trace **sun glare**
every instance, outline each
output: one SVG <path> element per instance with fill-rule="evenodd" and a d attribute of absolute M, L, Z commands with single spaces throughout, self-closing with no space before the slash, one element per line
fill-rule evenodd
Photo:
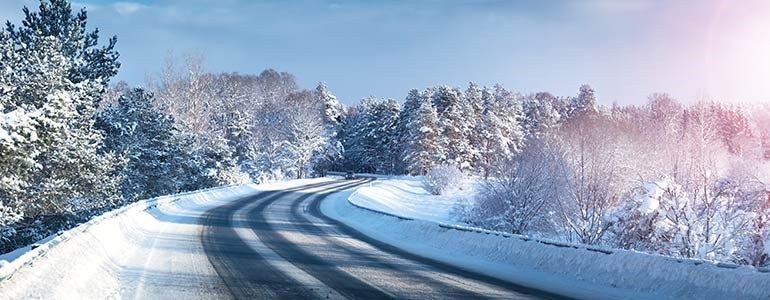
<path fill-rule="evenodd" d="M 724 1 L 716 10 L 709 32 L 707 61 L 708 91 L 720 95 L 731 94 L 737 99 L 725 99 L 728 100 L 757 101 L 770 101 L 770 59 L 770 2 L 746 4 L 741 2 Z"/>

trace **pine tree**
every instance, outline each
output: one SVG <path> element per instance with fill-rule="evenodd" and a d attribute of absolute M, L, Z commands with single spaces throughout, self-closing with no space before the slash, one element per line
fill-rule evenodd
<path fill-rule="evenodd" d="M 84 8 L 76 14 L 73 13 L 70 3 L 66 0 L 47 0 L 40 2 L 37 12 L 32 12 L 26 7 L 22 8 L 25 16 L 21 27 L 17 28 L 8 21 L 6 30 L 17 46 L 22 46 L 30 52 L 40 51 L 42 47 L 50 47 L 44 40 L 54 38 L 60 42 L 54 50 L 62 55 L 68 66 L 65 75 L 67 80 L 75 84 L 87 81 L 100 84 L 103 89 L 112 77 L 116 75 L 120 66 L 118 61 L 119 53 L 114 49 L 118 38 L 113 36 L 105 46 L 99 48 L 99 30 L 87 31 L 87 14 Z M 95 92 L 101 92 L 100 88 Z"/>
<path fill-rule="evenodd" d="M 594 90 L 591 86 L 586 84 L 580 87 L 578 96 L 571 101 L 569 108 L 569 117 L 574 118 L 581 117 L 585 115 L 593 115 L 598 113 L 598 106 Z"/>
<path fill-rule="evenodd" d="M 363 172 L 377 172 L 391 174 L 395 172 L 400 158 L 398 154 L 397 124 L 400 108 L 398 102 L 391 100 L 381 100 L 373 98 L 363 99 L 355 109 L 349 119 L 353 122 L 348 126 L 349 132 L 346 149 L 346 164 L 356 170 Z"/>
<path fill-rule="evenodd" d="M 95 151 L 100 147 L 102 138 L 99 132 L 93 128 L 93 118 L 96 100 L 93 96 L 99 94 L 100 85 L 87 81 L 75 84 L 65 77 L 70 66 L 64 56 L 59 53 L 60 44 L 56 38 L 51 37 L 43 40 L 41 44 L 22 52 L 24 61 L 21 65 L 32 66 L 21 71 L 14 85 L 18 87 L 11 96 L 17 107 L 39 110 L 43 115 L 39 130 L 44 146 L 37 149 L 36 164 L 38 171 L 33 174 L 28 188 L 25 192 L 26 203 L 30 204 L 28 209 L 32 215 L 45 212 L 75 212 L 83 209 L 98 208 L 112 205 L 116 200 L 109 180 L 113 161 L 109 155 L 100 155 Z"/>
<path fill-rule="evenodd" d="M 200 163 L 192 168 L 192 174 L 197 174 L 196 169 L 201 171 L 204 176 L 199 177 L 199 181 L 186 190 L 194 190 L 211 187 L 234 183 L 243 183 L 242 174 L 236 160 L 233 147 L 228 142 L 222 134 L 218 134 L 214 133 L 205 139 L 203 144 L 196 148 L 194 152 L 194 161 L 196 160 Z"/>
<path fill-rule="evenodd" d="M 438 114 L 441 133 L 439 139 L 439 143 L 442 150 L 445 154 L 445 163 L 454 165 L 463 170 L 471 168 L 471 156 L 472 150 L 468 140 L 469 133 L 471 129 L 468 119 L 468 110 L 462 99 L 462 93 L 452 88 L 441 85 L 432 95 L 432 101 L 436 108 Z"/>
<path fill-rule="evenodd" d="M 495 89 L 496 97 L 496 103 L 495 104 L 497 115 L 502 124 L 502 134 L 507 138 L 509 150 L 514 153 L 518 153 L 521 149 L 525 141 L 525 135 L 522 124 L 524 116 L 523 113 L 522 102 L 519 95 L 510 92 L 498 85 Z"/>
<path fill-rule="evenodd" d="M 540 138 L 544 136 L 559 124 L 561 116 L 558 110 L 558 99 L 549 93 L 542 92 L 526 97 L 522 105 L 523 111 L 522 126 L 527 138 Z"/>
<path fill-rule="evenodd" d="M 0 82 L 13 88 L 3 91 L 3 112 L 35 112 L 36 139 L 40 142 L 35 148 L 35 155 L 28 156 L 32 167 L 26 179 L 26 187 L 17 199 L 25 204 L 23 209 L 28 217 L 33 217 L 39 214 L 78 213 L 87 210 L 96 210 L 111 206 L 118 202 L 115 191 L 118 182 L 112 176 L 115 160 L 111 155 L 97 152 L 102 143 L 101 133 L 93 127 L 95 111 L 106 83 L 118 71 L 117 53 L 113 51 L 114 37 L 106 47 L 97 48 L 98 32 L 85 33 L 86 17 L 84 10 L 74 17 L 67 1 L 41 1 L 39 12 L 31 12 L 25 8 L 25 17 L 21 27 L 17 28 L 9 23 L 2 38 L 4 71 Z"/>
<path fill-rule="evenodd" d="M 397 173 L 409 172 L 408 163 L 406 159 L 409 149 L 408 144 L 412 141 L 413 135 L 410 127 L 413 120 L 418 115 L 421 103 L 425 98 L 417 89 L 413 89 L 408 92 L 399 114 L 396 127 L 397 142 L 400 159 L 398 160 Z"/>
<path fill-rule="evenodd" d="M 407 135 L 404 157 L 407 169 L 411 174 L 418 175 L 424 175 L 440 161 L 442 155 L 438 143 L 438 137 L 439 131 L 437 114 L 429 98 L 420 96 L 417 100 L 418 108 L 407 126 Z"/>
<path fill-rule="evenodd" d="M 37 148 L 43 145 L 38 137 L 40 133 L 41 110 L 29 105 L 24 105 L 15 100 L 13 96 L 17 89 L 15 85 L 19 78 L 16 70 L 21 69 L 18 65 L 20 59 L 15 51 L 9 35 L 4 32 L 0 32 L 0 203 L 0 207 L 7 207 L 7 210 L 0 211 L 0 226 L 10 221 L 12 214 L 15 218 L 20 213 L 18 197 L 22 190 L 27 185 L 28 177 L 36 167 Z"/>
<path fill-rule="evenodd" d="M 327 170 L 336 168 L 341 162 L 344 149 L 339 137 L 342 125 L 341 124 L 344 113 L 344 108 L 335 95 L 329 91 L 325 83 L 321 82 L 317 87 L 315 92 L 315 96 L 323 105 L 324 134 L 327 138 L 326 144 L 313 156 L 312 160 L 317 172 L 323 172 Z"/>
<path fill-rule="evenodd" d="M 376 169 L 387 174 L 395 174 L 398 170 L 400 163 L 400 157 L 398 153 L 399 148 L 398 139 L 397 123 L 401 108 L 399 102 L 389 99 L 377 106 L 377 110 L 374 117 L 378 124 L 374 139 L 377 135 L 382 139 L 379 144 L 379 163 Z"/>
<path fill-rule="evenodd" d="M 496 162 L 502 157 L 508 156 L 511 152 L 507 138 L 503 133 L 502 125 L 497 115 L 494 95 L 486 88 L 482 95 L 484 107 L 480 129 L 480 147 L 482 160 L 481 164 L 484 177 L 488 177 Z"/>
<path fill-rule="evenodd" d="M 464 99 L 467 106 L 467 112 L 468 116 L 467 120 L 469 129 L 466 138 L 470 147 L 470 161 L 473 169 L 478 169 L 481 167 L 483 159 L 481 146 L 482 140 L 482 135 L 481 135 L 483 124 L 482 116 L 484 108 L 481 88 L 476 83 L 471 82 L 464 95 Z"/>
<path fill-rule="evenodd" d="M 105 133 L 105 141 L 104 150 L 118 154 L 127 160 L 121 171 L 122 178 L 121 189 L 124 198 L 129 200 L 142 199 L 178 192 L 185 182 L 193 181 L 201 174 L 190 174 L 183 172 L 186 161 L 193 159 L 188 153 L 192 145 L 188 143 L 179 143 L 185 141 L 175 136 L 182 134 L 172 118 L 167 115 L 151 94 L 141 89 L 135 89 L 120 97 L 116 105 L 107 109 L 100 114 L 98 125 Z"/>

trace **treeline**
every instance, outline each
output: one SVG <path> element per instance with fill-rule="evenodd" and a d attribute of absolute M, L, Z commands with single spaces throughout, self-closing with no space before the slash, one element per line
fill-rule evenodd
<path fill-rule="evenodd" d="M 529 135 L 536 136 L 557 123 L 561 115 L 570 113 L 581 105 L 588 105 L 594 102 L 592 90 L 587 85 L 576 99 L 556 98 L 547 94 L 540 94 L 527 100 L 499 85 L 490 88 L 471 83 L 465 91 L 453 87 L 441 86 L 409 91 L 402 106 L 396 100 L 365 99 L 359 104 L 349 109 L 343 129 L 345 155 L 344 166 L 355 171 L 385 174 L 403 174 L 422 175 L 435 166 L 447 164 L 455 166 L 466 172 L 488 175 L 497 162 L 519 151 Z"/>
<path fill-rule="evenodd" d="M 183 68 L 176 68 L 171 57 L 160 75 L 146 88 L 130 88 L 124 83 L 108 85 L 120 67 L 115 37 L 100 46 L 98 31 L 88 31 L 86 10 L 74 13 L 66 0 L 42 1 L 37 11 L 24 10 L 25 18 L 19 28 L 10 23 L 0 34 L 0 254 L 86 220 L 94 215 L 139 199 L 232 183 L 307 177 L 322 171 L 341 159 L 342 148 L 337 136 L 343 108 L 322 83 L 314 90 L 300 89 L 291 74 L 267 70 L 258 75 L 212 74 L 202 70 L 200 58 L 188 55 Z"/>
<path fill-rule="evenodd" d="M 770 195 L 770 109 L 765 105 L 737 105 L 706 101 L 684 105 L 663 94 L 652 94 L 645 105 L 598 105 L 592 87 L 585 85 L 572 97 L 556 97 L 547 93 L 520 95 L 498 86 L 487 88 L 471 84 L 465 91 L 445 86 L 410 91 L 402 106 L 391 100 L 366 99 L 349 111 L 344 127 L 345 165 L 358 171 L 399 174 L 424 174 L 440 165 L 443 171 L 448 166 L 488 179 L 482 181 L 476 205 L 468 210 L 465 221 L 477 226 L 571 242 L 639 250 L 673 256 L 702 258 L 756 265 L 767 265 L 770 237 L 768 226 Z"/>

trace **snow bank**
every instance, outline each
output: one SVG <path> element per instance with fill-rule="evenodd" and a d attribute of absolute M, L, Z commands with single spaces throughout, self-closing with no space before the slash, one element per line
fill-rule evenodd
<path fill-rule="evenodd" d="M 393 215 L 407 219 L 417 219 L 441 222 L 451 223 L 456 221 L 455 209 L 458 202 L 473 190 L 473 183 L 469 181 L 464 182 L 453 194 L 445 195 L 434 195 L 424 189 L 421 177 L 401 176 L 386 180 L 377 180 L 357 189 L 349 198 L 350 203 L 359 207 Z"/>
<path fill-rule="evenodd" d="M 766 299 L 770 298 L 770 273 L 750 267 L 696 260 L 686 260 L 623 250 L 596 248 L 537 239 L 445 223 L 447 207 L 454 205 L 441 198 L 426 196 L 427 192 L 419 189 L 419 182 L 402 179 L 380 181 L 352 192 L 336 195 L 321 206 L 324 213 L 355 228 L 363 233 L 387 243 L 394 244 L 408 251 L 523 285 L 578 298 L 603 299 L 703 299 Z M 398 216 L 406 219 L 398 219 L 388 215 Z M 380 211 L 386 214 L 371 212 Z"/>
<path fill-rule="evenodd" d="M 119 297 L 125 284 L 122 277 L 129 269 L 139 268 L 153 249 L 147 246 L 155 242 L 155 236 L 165 225 L 185 226 L 193 230 L 190 226 L 197 226 L 197 217 L 209 209 L 257 192 L 261 190 L 277 190 L 330 180 L 322 178 L 256 185 L 252 184 L 234 185 L 143 200 L 106 213 L 74 228 L 58 235 L 23 254 L 13 253 L 19 258 L 0 264 L 0 298 L 79 298 L 85 295 Z M 73 277 L 79 280 L 66 280 Z"/>

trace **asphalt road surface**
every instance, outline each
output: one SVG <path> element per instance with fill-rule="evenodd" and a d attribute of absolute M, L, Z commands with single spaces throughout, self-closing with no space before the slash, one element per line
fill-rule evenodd
<path fill-rule="evenodd" d="M 201 218 L 201 240 L 207 257 L 226 287 L 229 296 L 240 299 L 309 298 L 396 299 L 478 299 L 482 298 L 507 299 L 557 298 L 552 295 L 453 267 L 436 261 L 407 253 L 399 249 L 372 239 L 347 226 L 325 216 L 320 212 L 319 205 L 330 193 L 365 183 L 373 179 L 361 179 L 353 181 L 339 181 L 310 185 L 283 191 L 269 191 L 246 197 L 206 211 Z"/>
<path fill-rule="evenodd" d="M 358 180 L 298 181 L 260 187 L 232 187 L 190 194 L 170 203 L 109 218 L 55 247 L 5 280 L 0 281 L 0 299 L 296 299 L 474 299 L 483 298 L 506 299 L 557 298 L 550 294 L 460 269 L 443 263 L 408 253 L 398 248 L 372 239 L 345 225 L 322 214 L 320 208 L 321 201 L 332 201 L 331 194 L 367 183 L 373 179 L 363 178 Z"/>

